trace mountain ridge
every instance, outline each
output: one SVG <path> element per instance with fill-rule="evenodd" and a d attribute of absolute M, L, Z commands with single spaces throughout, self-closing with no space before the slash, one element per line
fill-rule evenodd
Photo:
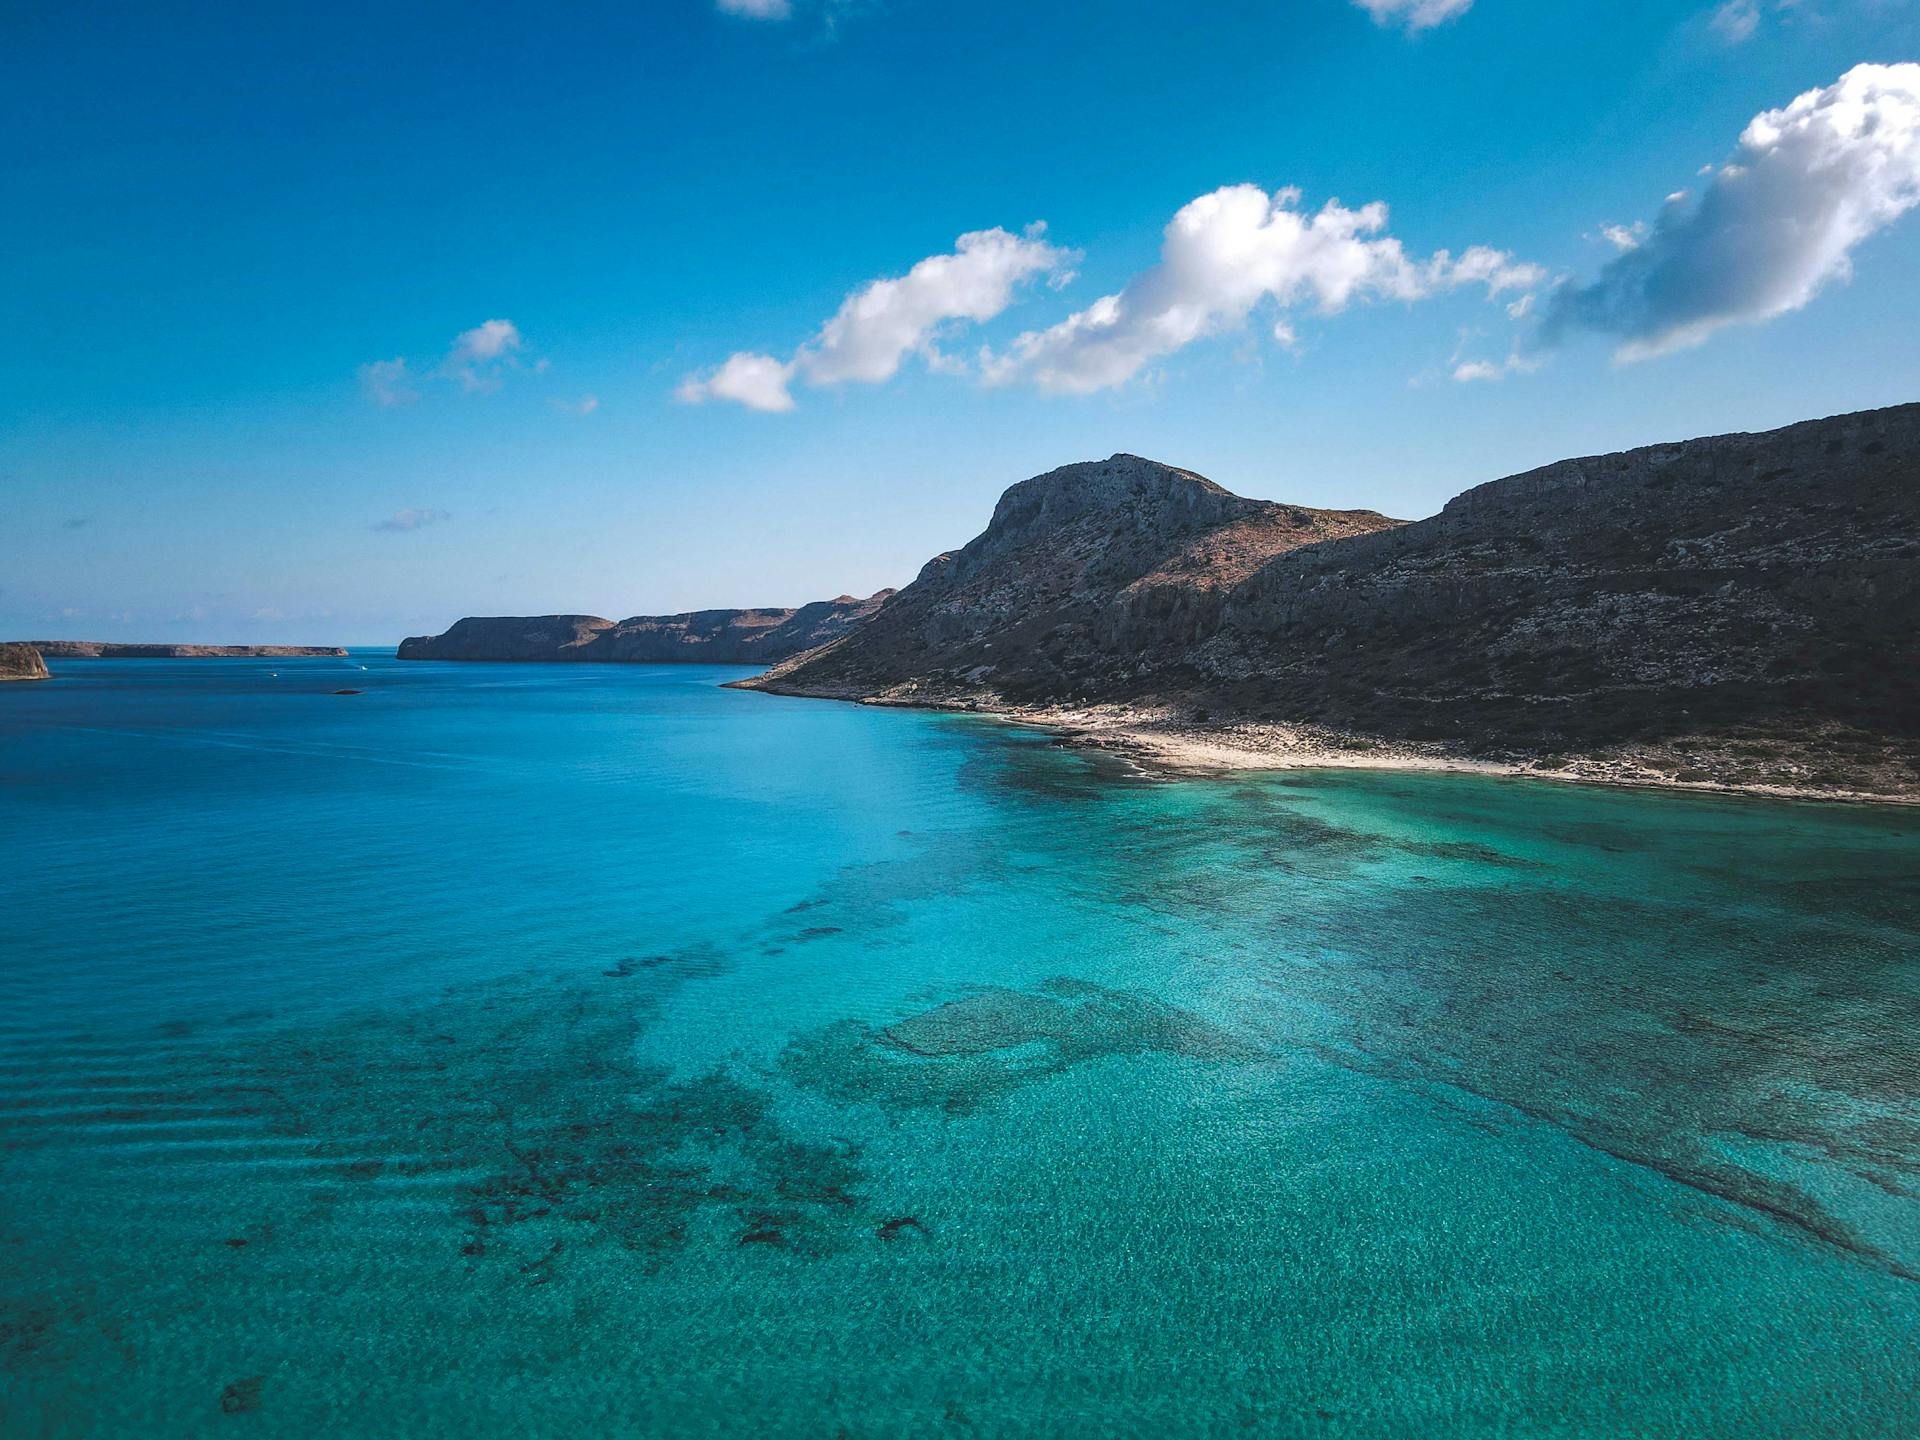
<path fill-rule="evenodd" d="M 739 685 L 779 693 L 995 711 L 1057 723 L 1086 737 L 1107 729 L 1123 746 L 1179 734 L 1255 757 L 1309 728 L 1325 740 L 1305 752 L 1351 755 L 1385 747 L 1414 760 L 1449 758 L 1583 777 L 1896 794 L 1920 793 L 1920 515 L 1920 405 L 1910 405 L 1561 461 L 1470 488 L 1430 518 L 1405 525 L 1365 511 L 1328 512 L 1242 499 L 1189 472 L 1128 456 L 1047 473 L 1009 489 L 980 537 L 935 559 L 864 627 Z M 1090 507 L 1085 472 L 1103 466 L 1152 474 L 1129 487 L 1110 476 Z"/>

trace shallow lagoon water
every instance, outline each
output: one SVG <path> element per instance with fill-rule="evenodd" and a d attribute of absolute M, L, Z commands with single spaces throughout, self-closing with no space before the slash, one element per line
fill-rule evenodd
<path fill-rule="evenodd" d="M 1149 781 L 993 722 L 726 692 L 722 668 L 437 666 L 357 654 L 350 662 L 70 662 L 55 683 L 0 691 L 0 1430 L 7 1435 L 1908 1436 L 1920 1428 L 1920 814 L 1437 776 L 1321 772 L 1197 782 Z"/>

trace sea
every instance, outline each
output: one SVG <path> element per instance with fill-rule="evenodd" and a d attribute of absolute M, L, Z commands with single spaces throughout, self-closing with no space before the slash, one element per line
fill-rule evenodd
<path fill-rule="evenodd" d="M 0 1435 L 24 1437 L 1650 1437 L 1910 1437 L 1920 1433 L 1920 811 L 1613 789 L 1468 775 L 1323 770 L 1162 779 L 997 720 L 787 698 L 722 688 L 728 667 L 435 664 L 364 650 L 336 660 L 61 661 L 51 682 L 0 687 Z"/>

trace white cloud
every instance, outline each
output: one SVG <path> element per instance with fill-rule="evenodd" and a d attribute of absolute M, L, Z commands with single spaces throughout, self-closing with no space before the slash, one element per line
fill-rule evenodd
<path fill-rule="evenodd" d="M 1591 285 L 1560 290 L 1553 298 L 1542 335 L 1551 342 L 1580 327 L 1621 337 L 1617 358 L 1629 362 L 1698 344 L 1728 325 L 1763 321 L 1804 307 L 1827 283 L 1849 277 L 1854 247 L 1920 204 L 1920 64 L 1858 65 L 1831 86 L 1806 92 L 1783 108 L 1762 113 L 1747 126 L 1731 159 L 1717 169 L 1694 203 L 1684 199 L 1666 205 L 1642 245 L 1612 260 Z"/>
<path fill-rule="evenodd" d="M 490 319 L 456 336 L 442 368 L 468 391 L 489 391 L 498 387 L 502 369 L 522 346 L 522 336 L 513 322 L 503 319 Z"/>
<path fill-rule="evenodd" d="M 1354 4 L 1365 10 L 1380 24 L 1399 24 L 1411 33 L 1434 27 L 1466 13 L 1474 0 L 1353 0 Z"/>
<path fill-rule="evenodd" d="M 1630 225 L 1613 224 L 1602 228 L 1600 236 L 1622 253 L 1640 248 L 1649 230 L 1645 221 L 1636 221 Z"/>
<path fill-rule="evenodd" d="M 1456 259 L 1444 250 L 1423 261 L 1409 258 L 1399 240 L 1385 234 L 1387 207 L 1378 202 L 1351 210 L 1333 200 L 1312 216 L 1298 209 L 1299 191 L 1283 190 L 1271 195 L 1255 185 L 1223 187 L 1186 204 L 1165 228 L 1159 264 L 1134 276 L 1125 287 L 1045 330 L 1022 334 L 1006 354 L 983 361 L 986 378 L 999 384 L 1024 379 L 1049 392 L 1088 393 L 1126 383 L 1154 361 L 1201 339 L 1237 329 L 1263 300 L 1285 308 L 1312 302 L 1323 313 L 1337 312 L 1358 297 L 1414 301 L 1448 288 L 1482 285 L 1491 296 L 1540 284 L 1546 273 L 1489 247 L 1475 246 Z M 1291 324 L 1281 317 L 1275 335 L 1292 336 Z"/>
<path fill-rule="evenodd" d="M 891 379 L 910 355 L 918 355 L 932 368 L 951 373 L 960 363 L 937 350 L 939 334 L 957 322 L 982 323 L 996 317 L 1010 305 L 1020 284 L 1039 274 L 1062 269 L 1072 257 L 1043 239 L 1044 226 L 1033 226 L 1021 237 L 999 227 L 960 235 L 953 252 L 922 259 L 903 277 L 874 280 L 850 295 L 816 335 L 786 360 L 758 352 L 737 352 L 715 371 L 687 377 L 674 394 L 687 404 L 722 398 L 764 411 L 787 411 L 795 405 L 789 388 L 796 379 L 814 387 L 855 381 L 877 385 Z"/>
<path fill-rule="evenodd" d="M 717 8 L 724 13 L 756 20 L 785 20 L 792 14 L 790 0 L 716 0 Z"/>
<path fill-rule="evenodd" d="M 387 360 L 370 362 L 361 366 L 358 373 L 363 389 L 374 403 L 384 408 L 394 408 L 415 403 L 420 397 L 420 392 L 414 387 L 407 362 L 403 356 Z"/>
<path fill-rule="evenodd" d="M 450 513 L 439 509 L 409 507 L 397 511 L 387 519 L 375 523 L 372 529 L 390 532 L 410 532 L 451 519 Z"/>
<path fill-rule="evenodd" d="M 1540 368 L 1540 362 L 1515 352 L 1502 361 L 1472 360 L 1456 362 L 1450 376 L 1457 383 L 1497 382 L 1512 374 L 1529 374 Z"/>
<path fill-rule="evenodd" d="M 563 412 L 577 416 L 584 417 L 593 413 L 598 409 L 600 402 L 596 395 L 586 394 L 575 400 L 556 399 L 552 402 L 555 408 Z"/>
<path fill-rule="evenodd" d="M 683 403 L 696 404 L 712 399 L 729 400 L 763 412 L 784 412 L 792 410 L 795 404 L 789 389 L 795 366 L 767 355 L 748 352 L 735 352 L 717 369 L 703 376 L 689 376 L 676 388 L 675 397 Z"/>
<path fill-rule="evenodd" d="M 406 356 L 362 364 L 358 372 L 364 390 L 376 404 L 389 408 L 413 404 L 421 398 L 421 382 L 452 379 L 468 392 L 490 392 L 498 389 L 507 371 L 522 368 L 517 357 L 523 346 L 523 336 L 511 320 L 490 319 L 456 336 L 443 359 L 426 373 L 415 372 Z M 544 373 L 548 362 L 542 358 L 531 366 L 535 373 Z"/>

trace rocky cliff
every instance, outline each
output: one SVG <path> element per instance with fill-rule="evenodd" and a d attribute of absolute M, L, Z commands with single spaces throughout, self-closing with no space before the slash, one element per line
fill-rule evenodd
<path fill-rule="evenodd" d="M 885 590 L 861 600 L 846 595 L 792 609 L 711 610 L 666 616 L 640 616 L 617 622 L 594 616 L 467 617 L 439 636 L 412 637 L 400 643 L 398 658 L 423 660 L 761 663 L 767 665 L 840 638 L 871 616 L 894 592 Z"/>
<path fill-rule="evenodd" d="M 1072 702 L 1172 708 L 1198 723 L 1285 722 L 1552 768 L 1597 754 L 1630 757 L 1649 774 L 1721 782 L 1915 793 L 1920 779 L 1920 406 L 1909 406 L 1564 462 L 1468 490 L 1433 518 L 1402 526 L 1365 512 L 1319 512 L 1242 500 L 1193 475 L 1127 457 L 1047 475 L 1009 490 L 985 533 L 955 555 L 939 557 L 864 630 L 747 683 L 790 693 L 1013 708 Z"/>
<path fill-rule="evenodd" d="M 215 645 L 73 641 L 33 641 L 28 643 L 45 656 L 64 659 L 125 658 L 283 658 L 344 656 L 348 651 L 338 647 L 267 645 Z"/>
<path fill-rule="evenodd" d="M 0 681 L 49 679 L 49 673 L 41 654 L 34 646 L 23 643 L 0 643 Z"/>

